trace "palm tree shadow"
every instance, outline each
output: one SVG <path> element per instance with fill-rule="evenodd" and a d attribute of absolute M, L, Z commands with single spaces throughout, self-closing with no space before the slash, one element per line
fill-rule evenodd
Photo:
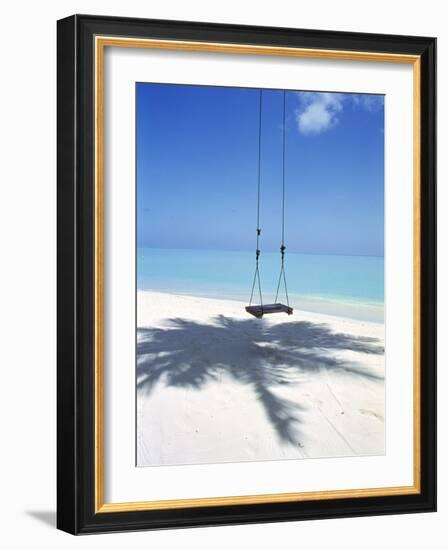
<path fill-rule="evenodd" d="M 169 319 L 162 328 L 137 328 L 137 390 L 149 394 L 159 381 L 169 386 L 200 390 L 206 383 L 218 379 L 224 373 L 241 383 L 252 387 L 281 443 L 297 445 L 301 420 L 300 412 L 304 408 L 299 404 L 279 396 L 275 389 L 290 382 L 294 374 L 325 369 L 336 369 L 342 373 L 349 373 L 375 380 L 382 380 L 378 375 L 357 363 L 340 360 L 328 352 L 349 350 L 370 354 L 383 354 L 384 350 L 377 338 L 353 336 L 334 332 L 326 325 L 303 321 L 272 324 L 253 319 L 236 319 L 220 315 L 213 319 L 211 324 L 178 318 Z"/>

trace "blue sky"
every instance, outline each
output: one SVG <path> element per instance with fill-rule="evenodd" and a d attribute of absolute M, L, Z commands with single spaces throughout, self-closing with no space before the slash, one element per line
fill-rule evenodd
<path fill-rule="evenodd" d="M 137 242 L 139 247 L 227 250 L 254 250 L 255 242 L 258 153 L 259 89 L 137 83 Z M 384 247 L 384 104 L 382 96 L 317 92 L 286 91 L 286 245 L 289 252 L 382 256 Z M 262 118 L 261 205 L 261 248 L 265 251 L 278 251 L 281 239 L 282 145 L 283 91 L 264 90 Z"/>

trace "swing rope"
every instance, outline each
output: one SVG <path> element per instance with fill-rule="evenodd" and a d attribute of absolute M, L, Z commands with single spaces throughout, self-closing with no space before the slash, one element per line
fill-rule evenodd
<path fill-rule="evenodd" d="M 275 299 L 275 303 L 277 303 L 278 296 L 282 279 L 284 284 L 286 298 L 288 307 L 289 307 L 289 299 L 285 271 L 285 252 L 286 248 L 285 243 L 285 156 L 286 134 L 286 92 L 283 90 L 283 148 L 282 171 L 282 240 L 280 249 L 281 255 L 281 266 Z"/>
<path fill-rule="evenodd" d="M 258 291 L 260 300 L 261 312 L 261 316 L 263 316 L 263 305 L 261 283 L 259 267 L 260 255 L 260 237 L 261 233 L 260 220 L 261 175 L 261 149 L 262 127 L 262 91 L 260 88 L 259 99 L 259 121 L 258 144 L 258 178 L 257 201 L 256 255 L 256 264 L 252 287 L 249 304 L 251 306 L 256 285 L 258 282 Z M 282 235 L 280 251 L 281 253 L 281 268 L 275 298 L 275 304 L 278 304 L 278 298 L 281 284 L 283 281 L 288 309 L 289 307 L 289 298 L 286 280 L 285 267 L 285 190 L 285 163 L 286 155 L 285 151 L 286 139 L 286 92 L 283 90 L 283 148 L 282 171 Z M 287 314 L 292 314 L 292 311 Z"/>
<path fill-rule="evenodd" d="M 255 287 L 257 280 L 261 307 L 263 307 L 261 284 L 259 269 L 259 265 L 260 249 L 259 244 L 261 232 L 260 223 L 260 202 L 261 180 L 261 142 L 262 120 L 262 91 L 260 88 L 259 97 L 259 121 L 258 144 L 258 182 L 257 205 L 257 221 L 256 236 L 257 234 L 256 243 L 256 267 L 253 282 L 249 305 L 251 306 Z"/>

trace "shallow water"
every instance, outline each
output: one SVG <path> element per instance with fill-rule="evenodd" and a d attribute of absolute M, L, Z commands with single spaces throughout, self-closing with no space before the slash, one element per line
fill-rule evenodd
<path fill-rule="evenodd" d="M 359 256 L 323 255 L 287 253 L 285 264 L 290 305 L 303 310 L 383 323 L 384 315 L 384 262 L 383 257 Z M 139 248 L 137 260 L 137 288 L 143 290 L 153 290 L 181 294 L 236 300 L 249 302 L 254 274 L 255 260 L 253 252 L 235 251 L 190 250 Z M 260 258 L 260 272 L 264 304 L 274 301 L 280 269 L 280 253 L 263 253 Z M 284 288 L 280 287 L 279 301 L 286 302 Z M 254 293 L 253 303 L 260 303 L 257 288 Z"/>

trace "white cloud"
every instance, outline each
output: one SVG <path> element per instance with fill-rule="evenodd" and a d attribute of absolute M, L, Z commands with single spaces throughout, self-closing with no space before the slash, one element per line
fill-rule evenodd
<path fill-rule="evenodd" d="M 353 102 L 356 106 L 360 106 L 370 112 L 376 112 L 382 108 L 384 104 L 384 95 L 354 94 L 352 96 Z"/>
<path fill-rule="evenodd" d="M 375 112 L 383 108 L 384 101 L 384 97 L 380 95 L 331 93 L 325 92 L 297 92 L 300 106 L 296 113 L 296 120 L 299 131 L 304 135 L 316 135 L 335 127 L 339 122 L 339 116 L 342 112 L 344 107 L 344 103 L 351 101 L 354 106 L 364 109 L 370 112 Z"/>
<path fill-rule="evenodd" d="M 299 130 L 303 135 L 318 134 L 333 127 L 338 124 L 339 120 L 336 114 L 342 111 L 343 107 L 343 94 L 329 93 L 311 92 L 313 93 L 298 93 L 299 100 L 301 105 L 299 110 L 296 111 L 296 118 Z"/>

